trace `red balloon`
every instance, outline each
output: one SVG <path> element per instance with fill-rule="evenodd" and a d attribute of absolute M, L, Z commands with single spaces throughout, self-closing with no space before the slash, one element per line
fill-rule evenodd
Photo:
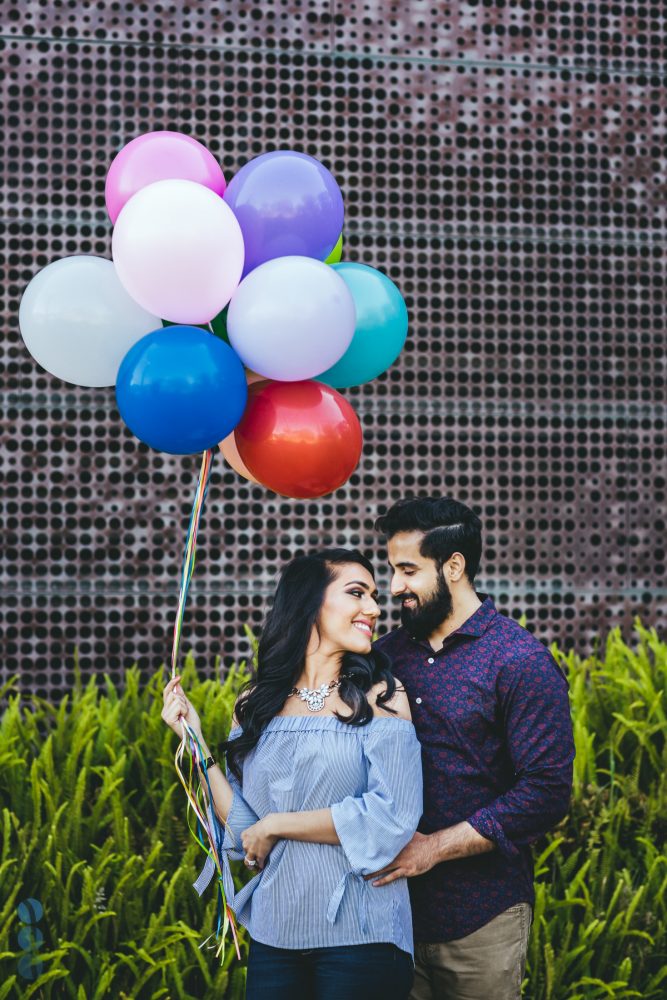
<path fill-rule="evenodd" d="M 250 472 L 261 484 L 282 495 L 302 499 L 319 497 L 332 492 L 347 480 L 358 464 L 362 446 L 362 433 L 358 418 L 350 404 L 334 389 L 322 383 L 308 380 L 297 382 L 259 382 L 249 387 L 247 405 L 242 421 L 235 427 L 235 437 L 240 457 Z"/>

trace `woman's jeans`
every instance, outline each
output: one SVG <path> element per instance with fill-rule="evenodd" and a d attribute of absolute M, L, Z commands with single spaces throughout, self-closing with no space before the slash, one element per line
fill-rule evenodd
<path fill-rule="evenodd" d="M 304 950 L 275 948 L 251 940 L 248 964 L 246 1000 L 366 1000 L 407 1000 L 413 981 L 413 963 L 409 954 L 388 943 L 365 944 Z"/>

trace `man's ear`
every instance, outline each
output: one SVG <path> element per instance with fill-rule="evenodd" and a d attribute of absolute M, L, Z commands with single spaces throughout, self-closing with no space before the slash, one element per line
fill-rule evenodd
<path fill-rule="evenodd" d="M 443 567 L 443 572 L 445 581 L 448 585 L 459 582 L 462 578 L 465 572 L 465 557 L 460 553 L 455 551 Z"/>

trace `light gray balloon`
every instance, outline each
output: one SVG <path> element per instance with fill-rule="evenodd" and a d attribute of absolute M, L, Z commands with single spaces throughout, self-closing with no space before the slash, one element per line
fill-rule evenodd
<path fill-rule="evenodd" d="M 95 256 L 76 255 L 58 260 L 48 265 L 31 280 L 22 297 L 19 313 L 20 330 L 28 350 L 37 362 L 50 373 L 70 383 L 90 387 L 115 386 L 118 367 L 129 349 L 146 334 L 162 327 L 160 318 L 148 312 L 132 299 L 119 280 L 112 262 Z"/>

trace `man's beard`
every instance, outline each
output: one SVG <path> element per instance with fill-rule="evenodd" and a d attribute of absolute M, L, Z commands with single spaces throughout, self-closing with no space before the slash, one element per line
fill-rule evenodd
<path fill-rule="evenodd" d="M 435 631 L 451 614 L 453 610 L 453 602 L 451 593 L 442 574 L 440 573 L 435 591 L 430 597 L 420 602 L 416 594 L 403 595 L 403 599 L 411 595 L 419 603 L 413 608 L 401 606 L 401 622 L 416 639 L 425 639 Z"/>

